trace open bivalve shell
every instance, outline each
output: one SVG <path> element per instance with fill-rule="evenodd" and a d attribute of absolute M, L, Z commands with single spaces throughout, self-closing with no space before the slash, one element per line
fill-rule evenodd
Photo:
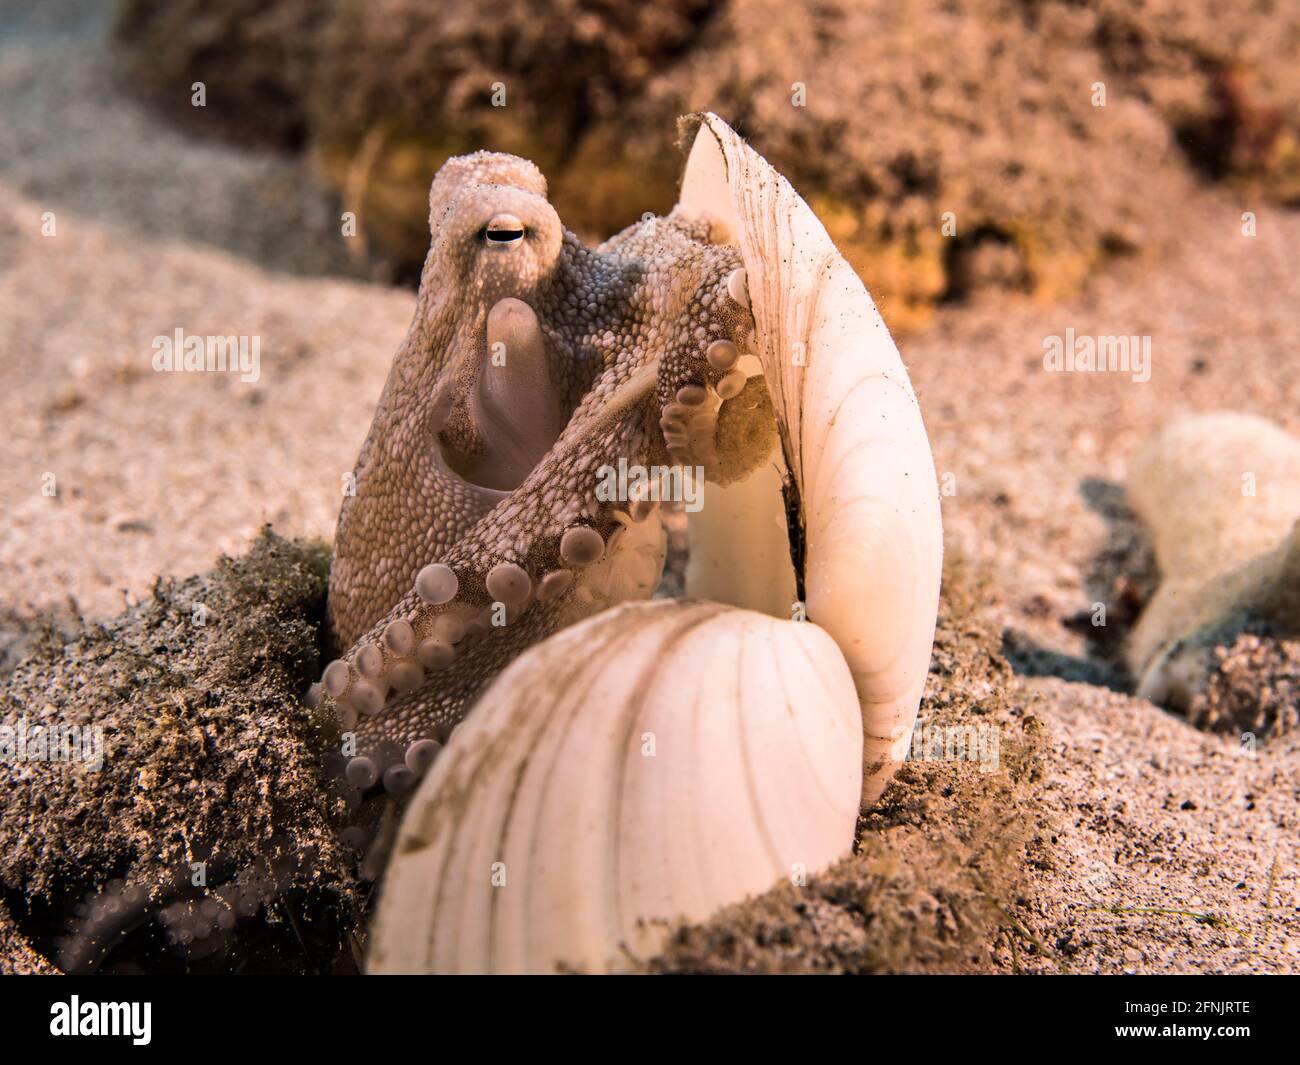
<path fill-rule="evenodd" d="M 368 967 L 373 972 L 502 972 L 607 971 L 654 952 L 673 921 L 699 919 L 785 879 L 812 875 L 851 852 L 858 810 L 878 798 L 908 746 L 928 667 L 938 602 L 942 541 L 935 471 L 920 412 L 900 357 L 868 293 L 794 189 L 715 115 L 686 120 L 693 141 L 677 213 L 708 222 L 712 239 L 737 243 L 744 266 L 728 283 L 733 298 L 751 306 L 756 329 L 750 374 L 762 374 L 776 414 L 779 445 L 745 480 L 710 487 L 704 508 L 690 517 L 689 600 L 626 604 L 584 621 L 527 650 L 487 689 L 416 792 L 400 827 L 372 931 Z"/>
<path fill-rule="evenodd" d="M 698 125 L 683 182 L 679 210 L 709 218 L 736 235 L 745 265 L 759 358 L 777 416 L 784 463 L 797 488 L 803 540 L 803 578 L 807 617 L 829 631 L 845 656 L 861 698 L 867 762 L 864 803 L 874 803 L 906 752 L 925 680 L 933 641 L 942 564 L 942 534 L 936 473 L 920 410 L 899 353 L 868 292 L 808 206 L 787 181 L 718 117 L 707 113 L 687 121 Z M 694 526 L 731 525 L 733 499 L 750 514 L 745 528 L 771 529 L 786 511 L 768 467 L 737 488 L 715 490 L 692 526 L 692 545 L 702 538 Z M 760 542 L 731 532 L 729 551 L 709 558 L 710 578 L 688 581 L 687 594 L 709 596 L 720 577 L 731 587 L 776 571 L 747 556 L 747 545 Z M 693 577 L 703 569 L 692 551 Z"/>

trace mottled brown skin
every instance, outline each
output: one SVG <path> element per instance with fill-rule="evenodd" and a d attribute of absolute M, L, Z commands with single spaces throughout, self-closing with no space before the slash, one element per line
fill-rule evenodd
<path fill-rule="evenodd" d="M 737 249 L 710 243 L 708 221 L 650 217 L 592 250 L 563 227 L 545 198 L 545 181 L 533 165 L 511 156 L 480 153 L 448 161 L 430 190 L 432 243 L 424 268 L 414 321 L 396 357 L 340 516 L 330 588 L 331 621 L 346 654 L 323 678 L 345 731 L 356 736 L 348 778 L 364 789 L 380 778 L 393 793 L 407 790 L 423 768 L 409 755 L 416 740 L 445 740 L 484 684 L 520 652 L 560 628 L 624 598 L 649 596 L 658 579 L 663 538 L 653 504 L 596 498 L 599 467 L 683 463 L 715 474 L 717 409 L 744 377 L 726 362 L 744 348 L 753 327 Z M 428 601 L 414 590 L 421 569 L 436 561 L 454 571 L 456 592 L 449 602 Z M 596 561 L 560 551 L 565 533 L 579 528 L 600 534 Z M 488 587 L 489 573 L 506 562 L 519 566 L 497 571 L 495 587 L 520 600 L 504 604 Z M 419 661 L 432 644 L 447 661 Z M 521 600 L 507 574 L 528 592 Z M 676 401 L 686 386 L 690 406 Z"/>
<path fill-rule="evenodd" d="M 339 519 L 330 590 L 330 617 L 342 645 L 351 646 L 409 590 L 421 565 L 440 558 L 503 498 L 503 493 L 472 485 L 451 471 L 435 439 L 442 433 L 460 454 L 474 450 L 474 428 L 466 413 L 465 395 L 482 366 L 488 310 L 506 295 L 537 302 L 539 289 L 555 270 L 563 235 L 558 218 L 544 199 L 545 183 L 534 167 L 512 157 L 482 155 L 451 160 L 438 175 L 431 192 L 430 224 L 434 236 L 423 270 L 415 316 L 394 361 L 354 474 L 355 495 L 345 495 Z M 516 253 L 488 250 L 476 234 L 505 203 L 535 232 Z M 573 348 L 557 346 L 553 353 L 557 372 L 591 379 L 593 369 L 576 366 Z M 455 386 L 457 406 L 448 418 L 437 402 L 447 384 Z M 575 394 L 583 388 L 573 379 L 568 390 Z"/>

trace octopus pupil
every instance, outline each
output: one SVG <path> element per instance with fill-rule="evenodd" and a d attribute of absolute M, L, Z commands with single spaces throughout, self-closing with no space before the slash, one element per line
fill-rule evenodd
<path fill-rule="evenodd" d="M 490 229 L 485 231 L 485 239 L 490 244 L 506 244 L 513 243 L 523 238 L 525 234 L 523 229 Z"/>

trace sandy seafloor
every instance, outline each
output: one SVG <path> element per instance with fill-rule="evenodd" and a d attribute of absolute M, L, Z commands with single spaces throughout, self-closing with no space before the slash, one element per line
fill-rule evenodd
<path fill-rule="evenodd" d="M 148 592 L 159 574 L 185 575 L 209 568 L 221 552 L 239 552 L 267 521 L 283 534 L 331 537 L 341 491 L 415 300 L 410 292 L 305 273 L 309 263 L 354 272 L 329 203 L 301 162 L 188 140 L 119 95 L 102 52 L 98 17 L 75 18 L 86 5 L 50 5 L 44 18 L 21 20 L 6 3 L 0 15 L 0 410 L 4 460 L 0 465 L 0 634 L 11 657 L 38 616 L 105 618 Z M 1053 972 L 1300 972 L 1300 736 L 1280 736 L 1246 757 L 1233 739 L 1207 734 L 1122 690 L 1123 676 L 1090 648 L 1076 623 L 1109 578 L 1107 550 L 1126 534 L 1108 519 L 1136 445 L 1180 413 L 1228 408 L 1263 414 L 1300 433 L 1300 319 L 1300 216 L 1209 190 L 1167 208 L 1181 216 L 1180 247 L 1166 259 L 1120 262 L 1068 303 L 1045 305 L 1009 297 L 941 310 L 930 328 L 899 340 L 929 428 L 938 470 L 956 490 L 942 501 L 949 549 L 989 571 L 987 615 L 1004 633 L 1017 673 L 1007 698 L 1030 706 L 1044 728 L 1035 782 L 1017 798 L 1051 860 L 1030 864 L 1015 898 L 1001 900 L 1043 952 L 994 943 L 968 967 Z M 152 338 L 182 327 L 189 333 L 261 335 L 261 379 L 251 385 L 216 376 L 153 373 Z M 1144 334 L 1152 336 L 1152 380 L 1043 372 L 1043 339 L 1072 327 L 1078 334 Z M 1258 236 L 1242 236 L 1241 211 L 1257 212 Z M 43 212 L 55 212 L 56 236 L 42 236 Z M 42 494 L 52 473 L 58 494 Z"/>

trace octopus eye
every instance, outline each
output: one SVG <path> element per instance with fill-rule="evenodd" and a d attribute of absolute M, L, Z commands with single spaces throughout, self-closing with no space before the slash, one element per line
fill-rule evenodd
<path fill-rule="evenodd" d="M 518 244 L 523 240 L 526 231 L 523 223 L 515 216 L 508 214 L 501 214 L 495 216 L 488 222 L 483 231 L 483 238 L 488 247 L 499 248 L 509 248 Z"/>

